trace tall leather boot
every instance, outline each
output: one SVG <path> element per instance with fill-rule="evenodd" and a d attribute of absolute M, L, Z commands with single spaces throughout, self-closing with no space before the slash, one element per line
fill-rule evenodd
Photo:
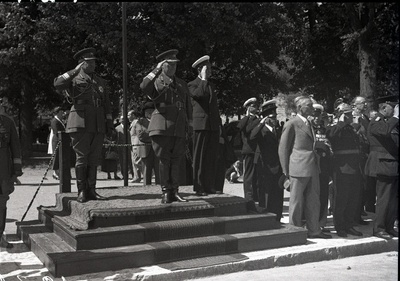
<path fill-rule="evenodd" d="M 96 187 L 97 173 L 97 166 L 88 166 L 87 174 L 88 182 L 88 200 L 105 200 L 109 199 L 100 195 L 95 191 Z"/>
<path fill-rule="evenodd" d="M 171 195 L 171 199 L 172 201 L 183 202 L 188 202 L 188 200 L 181 197 L 180 196 L 178 192 L 179 182 L 179 161 L 173 161 L 171 164 L 171 184 L 172 188 Z"/>
<path fill-rule="evenodd" d="M 9 243 L 4 239 L 3 238 L 3 233 L 5 229 L 6 221 L 6 215 L 7 209 L 5 208 L 1 209 L 0 210 L 0 247 L 2 248 L 6 248 L 8 249 L 13 248 L 13 245 Z"/>
<path fill-rule="evenodd" d="M 171 196 L 171 189 L 169 179 L 170 172 L 169 171 L 170 167 L 169 162 L 167 159 L 162 159 L 159 164 L 160 182 L 162 190 L 161 204 L 170 203 L 172 203 Z"/>
<path fill-rule="evenodd" d="M 77 201 L 81 203 L 87 202 L 88 201 L 87 186 L 87 176 L 86 167 L 84 166 L 78 166 L 76 167 L 75 168 L 76 177 L 78 192 L 78 196 Z"/>

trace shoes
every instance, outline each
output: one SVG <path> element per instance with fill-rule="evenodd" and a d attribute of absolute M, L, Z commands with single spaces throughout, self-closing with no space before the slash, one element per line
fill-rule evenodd
<path fill-rule="evenodd" d="M 361 215 L 362 216 L 368 216 L 368 215 L 365 210 L 362 210 Z"/>
<path fill-rule="evenodd" d="M 386 232 L 384 231 L 380 231 L 382 232 L 374 233 L 373 235 L 379 238 L 382 238 L 388 240 L 392 239 L 392 236 Z"/>
<path fill-rule="evenodd" d="M 116 180 L 121 180 L 121 178 L 119 176 L 115 175 L 114 178 Z"/>
<path fill-rule="evenodd" d="M 112 179 L 111 175 L 108 175 L 107 179 L 109 180 Z"/>
<path fill-rule="evenodd" d="M 53 179 L 58 180 L 59 180 L 59 178 L 57 174 L 53 173 L 52 175 Z"/>
<path fill-rule="evenodd" d="M 347 237 L 347 232 L 343 230 L 339 230 L 338 232 L 337 230 L 337 235 L 341 237 Z"/>
<path fill-rule="evenodd" d="M 215 194 L 223 194 L 223 192 L 221 191 L 216 191 Z"/>
<path fill-rule="evenodd" d="M 208 194 L 206 192 L 198 191 L 196 192 L 196 196 L 207 196 Z"/>
<path fill-rule="evenodd" d="M 14 245 L 9 243 L 2 237 L 1 239 L 0 237 L 0 248 L 10 249 L 14 247 Z"/>
<path fill-rule="evenodd" d="M 330 230 L 324 227 L 322 227 L 321 230 L 323 233 L 330 233 Z"/>
<path fill-rule="evenodd" d="M 348 234 L 356 236 L 363 236 L 363 233 L 356 230 L 352 227 L 350 228 L 345 232 Z"/>
<path fill-rule="evenodd" d="M 389 230 L 387 230 L 387 232 L 388 234 L 393 236 L 394 237 L 398 237 L 398 231 L 397 231 L 393 229 Z"/>
<path fill-rule="evenodd" d="M 356 224 L 363 225 L 367 225 L 370 223 L 367 221 L 363 221 L 365 220 L 361 219 L 355 223 L 358 223 Z"/>
<path fill-rule="evenodd" d="M 135 178 L 137 179 L 133 179 L 129 182 L 134 183 L 140 183 L 141 179 L 139 178 Z"/>
<path fill-rule="evenodd" d="M 318 233 L 320 234 L 312 235 L 307 235 L 307 237 L 313 239 L 313 238 L 316 239 L 314 238 L 328 239 L 332 238 L 332 236 L 324 233 L 322 232 Z"/>

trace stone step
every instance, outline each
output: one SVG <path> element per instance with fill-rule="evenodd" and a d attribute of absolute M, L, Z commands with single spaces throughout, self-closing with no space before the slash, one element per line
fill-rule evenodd
<path fill-rule="evenodd" d="M 115 270 L 145 266 L 209 256 L 215 256 L 246 252 L 305 244 L 307 241 L 307 231 L 302 228 L 284 225 L 278 229 L 209 236 L 149 243 L 145 244 L 89 250 L 76 250 L 54 233 L 39 233 L 30 235 L 32 252 L 38 257 L 55 277 L 76 275 L 102 271 Z"/>
<path fill-rule="evenodd" d="M 63 217 L 55 216 L 53 220 L 54 233 L 58 235 L 67 243 L 76 250 L 87 250 L 141 244 L 158 241 L 189 238 L 204 236 L 230 234 L 239 233 L 244 231 L 249 232 L 279 228 L 280 224 L 276 220 L 276 215 L 271 213 L 266 214 L 252 214 L 237 216 L 215 217 L 198 218 L 162 221 L 120 226 L 98 228 L 79 231 L 69 228 Z"/>

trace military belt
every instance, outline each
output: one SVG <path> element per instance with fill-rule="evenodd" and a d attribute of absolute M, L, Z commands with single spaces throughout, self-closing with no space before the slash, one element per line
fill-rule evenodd
<path fill-rule="evenodd" d="M 74 103 L 76 105 L 81 105 L 83 104 L 88 105 L 92 105 L 96 107 L 98 107 L 102 106 L 102 104 L 101 99 L 91 99 L 93 100 L 87 99 L 82 99 L 78 100 L 75 100 Z"/>
<path fill-rule="evenodd" d="M 342 150 L 334 151 L 335 156 L 336 155 L 341 154 L 341 155 L 346 154 L 360 154 L 360 150 L 356 149 L 350 149 L 348 150 Z"/>
<path fill-rule="evenodd" d="M 163 103 L 158 103 L 156 104 L 156 108 L 169 107 L 178 107 L 176 108 L 180 109 L 184 108 L 184 103 L 180 101 L 178 101 L 176 102 L 171 104 Z"/>

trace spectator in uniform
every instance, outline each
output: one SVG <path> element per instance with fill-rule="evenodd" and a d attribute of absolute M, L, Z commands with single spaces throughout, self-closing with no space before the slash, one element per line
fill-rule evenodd
<path fill-rule="evenodd" d="M 72 145 L 76 155 L 75 171 L 78 191 L 78 196 L 77 201 L 83 203 L 89 200 L 102 200 L 106 199 L 98 194 L 96 191 L 97 167 L 100 163 L 103 143 L 104 139 L 104 134 L 110 134 L 114 128 L 111 112 L 111 106 L 106 81 L 100 77 L 95 72 L 96 62 L 97 58 L 94 56 L 95 48 L 87 48 L 78 52 L 74 55 L 74 59 L 78 60 L 78 65 L 73 69 L 55 78 L 54 83 L 55 88 L 60 92 L 65 91 L 71 100 L 73 104 L 70 111 L 66 128 L 66 132 L 70 135 Z"/>
<path fill-rule="evenodd" d="M 357 134 L 352 125 L 352 109 L 349 104 L 343 103 L 338 106 L 338 122 L 334 125 L 328 128 L 327 133 L 327 137 L 331 143 L 334 156 L 333 160 L 334 168 L 334 179 L 336 187 L 335 202 L 335 208 L 333 216 L 335 228 L 339 237 L 347 237 L 348 234 L 356 236 L 362 236 L 363 234 L 354 228 L 358 204 L 362 199 L 360 191 L 361 187 L 360 182 L 361 178 L 360 169 L 360 165 L 362 158 L 359 139 Z"/>
<path fill-rule="evenodd" d="M 146 102 L 143 107 L 144 117 L 139 118 L 133 127 L 134 133 L 138 138 L 139 142 L 139 146 L 137 148 L 138 157 L 140 157 L 142 163 L 143 177 L 143 185 L 151 185 L 153 171 L 155 175 L 155 183 L 160 185 L 159 174 L 159 159 L 157 158 L 151 145 L 151 140 L 149 134 L 148 129 L 152 114 L 154 110 L 154 102 Z"/>
<path fill-rule="evenodd" d="M 312 127 L 307 118 L 313 114 L 313 102 L 308 96 L 299 96 L 294 99 L 294 103 L 296 107 L 297 115 L 285 123 L 283 128 L 278 150 L 279 157 L 283 173 L 290 181 L 289 221 L 289 224 L 301 227 L 303 226 L 303 215 L 305 219 L 309 238 L 324 238 L 322 239 L 332 238 L 331 236 L 322 232 L 319 226 L 320 198 L 319 175 L 318 156 L 314 150 L 315 139 Z"/>
<path fill-rule="evenodd" d="M 332 152 L 331 145 L 329 141 L 326 136 L 326 129 L 325 123 L 322 117 L 324 111 L 324 107 L 320 104 L 314 103 L 313 105 L 314 109 L 314 113 L 311 122 L 315 135 L 315 149 L 319 157 L 319 162 L 320 172 L 319 176 L 320 186 L 320 213 L 319 222 L 322 232 L 331 232 L 325 228 L 327 221 L 328 212 L 329 190 L 329 183 L 332 176 Z"/>
<path fill-rule="evenodd" d="M 117 137 L 116 136 L 117 145 L 119 145 L 117 148 L 118 153 L 119 157 L 119 164 L 121 169 L 121 173 L 124 178 L 125 172 L 125 168 L 126 166 L 128 170 L 126 172 L 127 177 L 129 178 L 129 174 L 134 174 L 132 166 L 131 157 L 131 151 L 130 147 L 123 146 L 126 144 L 126 139 L 124 129 L 124 117 L 122 113 L 120 117 L 120 122 L 121 122 L 115 129 Z M 130 144 L 130 137 L 128 137 L 128 144 Z M 128 133 L 129 135 L 129 131 L 128 129 Z M 128 125 L 129 127 L 129 122 Z"/>
<path fill-rule="evenodd" d="M 257 126 L 260 121 L 258 114 L 259 109 L 258 108 L 259 104 L 256 98 L 254 97 L 245 101 L 243 105 L 246 109 L 246 116 L 241 119 L 237 125 L 240 130 L 243 145 L 241 151 L 243 158 L 244 172 L 243 176 L 244 198 L 248 200 L 248 205 L 247 207 L 249 211 L 258 213 L 263 211 L 262 207 L 256 205 L 255 203 L 259 201 L 258 195 L 257 178 L 258 180 L 257 172 L 255 168 L 254 159 L 257 143 L 255 139 L 250 139 L 251 131 Z"/>
<path fill-rule="evenodd" d="M 4 239 L 3 234 L 6 226 L 7 208 L 7 201 L 9 200 L 9 196 L 14 190 L 14 182 L 18 181 L 17 177 L 22 176 L 22 165 L 21 150 L 18 133 L 14 121 L 7 115 L 6 110 L 7 102 L 6 98 L 0 98 L 0 172 L 0 248 L 12 248 L 13 246 Z"/>
<path fill-rule="evenodd" d="M 192 67 L 196 69 L 197 73 L 197 78 L 188 83 L 193 109 L 193 184 L 194 190 L 198 196 L 203 196 L 216 193 L 216 162 L 218 154 L 219 144 L 219 127 L 221 123 L 217 101 L 217 95 L 214 84 L 209 80 L 212 74 L 212 70 L 210 61 L 210 57 L 207 55 L 200 58 L 193 63 Z"/>
<path fill-rule="evenodd" d="M 159 62 L 154 70 L 149 73 L 143 80 L 140 86 L 144 95 L 145 95 L 155 103 L 155 109 L 152 114 L 148 130 L 151 138 L 152 144 L 155 154 L 159 159 L 160 182 L 162 190 L 162 198 L 161 203 L 171 203 L 175 201 L 182 202 L 188 202 L 179 195 L 180 164 L 185 155 L 185 137 L 187 129 L 192 122 L 192 110 L 189 90 L 186 82 L 175 75 L 178 60 L 176 56 L 179 50 L 171 49 L 158 55 L 156 58 Z"/>
<path fill-rule="evenodd" d="M 279 179 L 282 174 L 279 158 L 278 151 L 279 140 L 277 135 L 278 123 L 276 110 L 277 108 L 275 100 L 269 100 L 262 105 L 262 110 L 261 115 L 263 117 L 258 125 L 251 131 L 250 140 L 254 139 L 257 141 L 257 145 L 254 157 L 254 163 L 256 167 L 256 172 L 258 181 L 257 183 L 259 194 L 259 206 L 267 212 L 276 214 L 276 219 L 279 223 L 282 217 L 284 193 L 283 189 L 278 186 Z"/>
<path fill-rule="evenodd" d="M 398 152 L 398 140 L 393 139 L 393 133 L 399 123 L 398 100 L 398 96 L 388 96 L 380 99 L 378 116 L 370 122 L 368 130 L 368 137 L 370 145 L 370 151 L 365 168 L 365 173 L 369 176 L 376 177 L 376 192 L 377 196 L 376 201 L 375 218 L 373 228 L 373 235 L 385 239 L 390 239 L 394 236 L 398 237 L 398 233 L 393 228 L 397 215 L 392 210 L 393 204 L 393 200 L 397 200 L 398 178 L 399 175 L 398 166 L 399 157 Z"/>
<path fill-rule="evenodd" d="M 54 108 L 53 112 L 53 116 L 54 116 L 50 123 L 51 128 L 52 132 L 51 144 L 52 146 L 52 151 L 55 152 L 59 140 L 59 136 L 58 132 L 62 132 L 65 131 L 65 126 L 63 121 L 62 120 L 64 112 L 62 108 L 58 106 Z M 57 149 L 57 151 L 53 160 L 53 175 L 52 175 L 54 179 L 59 180 L 59 154 L 60 149 Z"/>

